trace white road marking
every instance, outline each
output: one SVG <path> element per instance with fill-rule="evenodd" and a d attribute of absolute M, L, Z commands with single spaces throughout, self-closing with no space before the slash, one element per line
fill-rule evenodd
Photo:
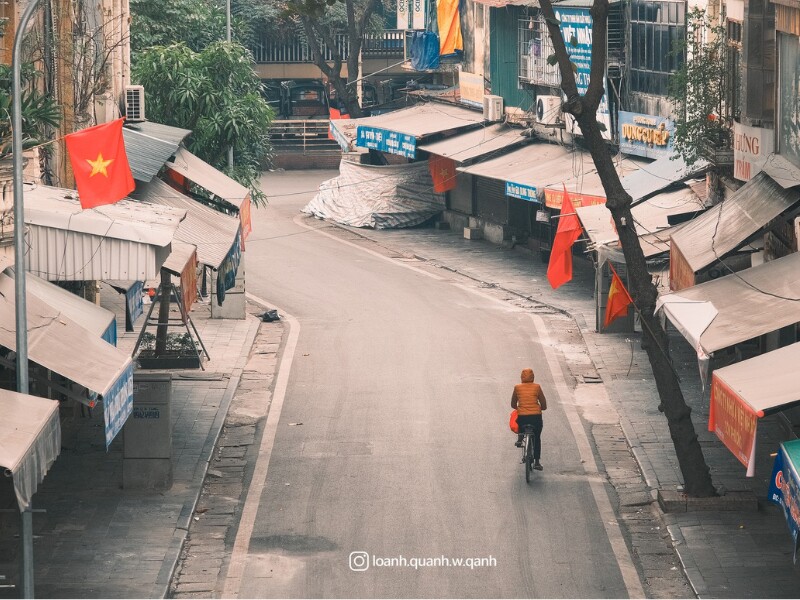
<path fill-rule="evenodd" d="M 300 331 L 299 321 L 284 310 L 247 292 L 247 298 L 266 307 L 271 306 L 276 308 L 289 325 L 289 333 L 278 369 L 275 387 L 266 422 L 251 483 L 247 493 L 227 573 L 222 596 L 226 598 L 238 598 L 247 561 L 249 545 L 267 476 L 270 459 L 287 389 L 288 381 L 296 349 Z"/>
<path fill-rule="evenodd" d="M 574 402 L 567 401 L 572 395 L 566 384 L 566 379 L 562 368 L 551 345 L 544 321 L 539 315 L 529 314 L 537 331 L 538 340 L 545 354 L 559 399 L 575 439 L 584 469 L 588 475 L 599 473 L 589 440 Z M 623 578 L 629 597 L 634 598 L 645 598 L 644 589 L 622 533 L 603 481 L 597 478 L 589 477 L 589 484 L 608 538 Z"/>

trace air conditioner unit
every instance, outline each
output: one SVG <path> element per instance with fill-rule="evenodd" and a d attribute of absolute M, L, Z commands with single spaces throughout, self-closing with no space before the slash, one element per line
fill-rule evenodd
<path fill-rule="evenodd" d="M 483 119 L 490 121 L 499 121 L 503 119 L 503 99 L 501 96 L 491 95 L 483 95 Z"/>
<path fill-rule="evenodd" d="M 536 119 L 539 124 L 552 125 L 558 123 L 561 117 L 561 110 L 562 100 L 560 96 L 542 95 L 537 97 L 536 108 Z"/>
<path fill-rule="evenodd" d="M 125 86 L 125 116 L 127 121 L 145 121 L 144 87 L 140 85 Z"/>

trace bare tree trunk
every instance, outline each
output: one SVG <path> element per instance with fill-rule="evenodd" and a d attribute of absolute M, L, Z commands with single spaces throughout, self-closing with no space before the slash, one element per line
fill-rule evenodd
<path fill-rule="evenodd" d="M 595 0 L 591 10 L 593 20 L 591 73 L 589 88 L 584 96 L 579 96 L 571 63 L 563 37 L 550 0 L 539 0 L 546 21 L 562 76 L 561 86 L 567 97 L 565 110 L 575 116 L 590 152 L 606 194 L 606 205 L 611 213 L 619 235 L 631 285 L 630 293 L 639 313 L 643 327 L 643 346 L 650 362 L 661 401 L 658 409 L 666 415 L 671 436 L 684 480 L 685 492 L 691 496 L 704 497 L 717 495 L 691 419 L 691 410 L 685 402 L 677 375 L 667 354 L 667 335 L 654 313 L 658 293 L 649 273 L 634 225 L 631 209 L 632 197 L 624 190 L 596 119 L 598 106 L 604 92 L 605 54 L 607 30 L 608 0 Z"/>

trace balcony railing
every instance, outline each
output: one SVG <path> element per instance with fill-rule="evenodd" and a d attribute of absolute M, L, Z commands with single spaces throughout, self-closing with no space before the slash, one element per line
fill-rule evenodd
<path fill-rule="evenodd" d="M 285 42 L 271 41 L 265 34 L 252 49 L 256 63 L 312 63 L 312 53 L 306 41 L 298 38 Z M 378 34 L 365 34 L 362 48 L 363 58 L 402 58 L 404 54 L 404 40 L 405 32 L 401 30 L 387 30 Z M 347 60 L 349 53 L 349 45 L 346 33 L 338 33 L 335 37 L 336 48 L 342 59 Z M 323 53 L 326 61 L 332 61 L 334 54 L 327 46 L 323 45 Z"/>

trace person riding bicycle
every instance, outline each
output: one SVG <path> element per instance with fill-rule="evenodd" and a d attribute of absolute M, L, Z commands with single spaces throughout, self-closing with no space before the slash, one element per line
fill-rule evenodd
<path fill-rule="evenodd" d="M 540 463 L 541 445 L 541 435 L 543 427 L 542 411 L 547 409 L 546 397 L 540 385 L 534 382 L 534 373 L 532 369 L 526 368 L 521 371 L 521 383 L 515 385 L 511 400 L 511 407 L 518 411 L 517 423 L 518 427 L 518 439 L 514 446 L 521 447 L 523 440 L 525 427 L 529 426 L 533 429 L 534 439 L 533 456 L 535 469 L 540 470 L 544 469 Z"/>

